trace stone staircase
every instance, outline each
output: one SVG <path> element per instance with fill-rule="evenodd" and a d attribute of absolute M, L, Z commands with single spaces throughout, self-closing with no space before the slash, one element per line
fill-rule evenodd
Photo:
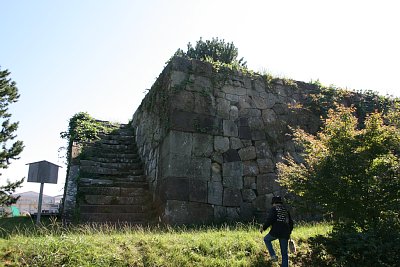
<path fill-rule="evenodd" d="M 109 134 L 102 135 L 100 140 L 94 143 L 86 145 L 81 154 L 80 159 L 80 168 L 77 200 L 80 213 L 80 222 L 109 223 L 147 224 L 152 222 L 154 218 L 154 214 L 152 206 L 152 200 L 143 170 L 143 166 L 138 155 L 133 130 L 125 125 L 121 125 L 119 129 L 115 130 Z"/>

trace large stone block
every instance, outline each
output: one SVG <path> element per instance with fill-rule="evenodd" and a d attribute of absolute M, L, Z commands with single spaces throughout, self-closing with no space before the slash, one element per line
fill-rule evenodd
<path fill-rule="evenodd" d="M 160 198 L 163 200 L 175 200 L 188 201 L 189 199 L 189 179 L 187 178 L 170 177 L 161 181 L 160 182 L 160 186 L 159 190 Z"/>
<path fill-rule="evenodd" d="M 277 175 L 274 173 L 267 173 L 269 174 L 258 175 L 257 178 L 257 190 L 258 194 L 270 194 L 274 192 L 279 191 L 280 189 L 279 183 L 275 180 L 277 180 Z"/>
<path fill-rule="evenodd" d="M 241 139 L 245 139 L 250 140 L 252 139 L 251 131 L 250 127 L 246 126 L 248 127 L 239 127 L 238 131 L 239 135 L 240 140 Z"/>
<path fill-rule="evenodd" d="M 227 221 L 232 222 L 238 221 L 240 218 L 240 209 L 235 207 L 236 208 L 231 207 L 227 207 Z"/>
<path fill-rule="evenodd" d="M 223 171 L 222 173 L 223 177 L 239 177 L 243 176 L 243 169 L 242 162 L 238 161 L 234 162 L 229 162 L 223 163 Z"/>
<path fill-rule="evenodd" d="M 243 202 L 240 207 L 240 219 L 244 221 L 251 221 L 254 219 L 255 215 L 255 209 L 252 203 Z"/>
<path fill-rule="evenodd" d="M 214 139 L 214 150 L 220 153 L 222 153 L 226 152 L 229 148 L 229 138 L 227 137 L 219 136 L 215 136 Z"/>
<path fill-rule="evenodd" d="M 171 154 L 176 154 L 190 157 L 192 152 L 193 140 L 192 135 L 193 134 L 184 132 L 176 131 L 170 131 L 166 138 L 164 140 L 162 146 L 162 157 L 166 157 L 168 153 Z"/>
<path fill-rule="evenodd" d="M 246 88 L 234 86 L 229 85 L 225 85 L 222 87 L 222 91 L 227 94 L 242 96 L 246 95 Z"/>
<path fill-rule="evenodd" d="M 239 115 L 239 112 L 237 107 L 235 106 L 231 106 L 230 109 L 230 114 L 229 119 L 233 121 L 237 119 L 238 119 Z"/>
<path fill-rule="evenodd" d="M 211 204 L 218 205 L 222 205 L 223 195 L 223 187 L 221 182 L 208 182 L 208 203 Z"/>
<path fill-rule="evenodd" d="M 192 106 L 192 110 L 193 109 L 195 113 L 208 115 L 215 116 L 216 114 L 216 106 L 214 97 L 210 92 L 206 91 L 205 91 L 200 94 L 201 93 L 196 93 L 194 97 L 194 106 Z"/>
<path fill-rule="evenodd" d="M 256 150 L 256 154 L 258 159 L 272 158 L 273 156 L 270 148 L 269 145 L 266 140 L 262 140 L 264 141 L 256 141 L 255 144 Z"/>
<path fill-rule="evenodd" d="M 211 164 L 211 180 L 213 181 L 217 181 L 221 182 L 222 180 L 222 169 L 220 164 L 215 162 Z"/>
<path fill-rule="evenodd" d="M 222 118 L 225 119 L 229 119 L 230 117 L 230 101 L 227 100 L 222 98 L 218 98 L 216 99 L 217 105 L 217 115 Z"/>
<path fill-rule="evenodd" d="M 231 137 L 230 138 L 230 148 L 235 150 L 238 149 L 242 148 L 243 146 L 242 142 L 239 138 Z"/>
<path fill-rule="evenodd" d="M 174 224 L 182 224 L 189 223 L 190 218 L 189 207 L 189 203 L 186 201 L 171 200 L 167 200 L 166 202 L 164 211 L 162 215 L 163 220 L 165 223 Z"/>
<path fill-rule="evenodd" d="M 213 144 L 214 140 L 212 135 L 197 133 L 193 133 L 193 144 L 192 155 L 196 156 L 197 157 L 210 157 L 213 151 Z"/>
<path fill-rule="evenodd" d="M 168 154 L 168 155 L 161 159 L 161 175 L 164 177 L 191 177 L 192 175 L 190 168 L 192 164 L 191 159 L 189 156 L 174 154 Z"/>
<path fill-rule="evenodd" d="M 224 188 L 223 199 L 223 206 L 230 207 L 238 207 L 240 206 L 242 202 L 242 198 L 241 194 L 240 189 L 234 188 Z"/>
<path fill-rule="evenodd" d="M 256 148 L 253 146 L 248 146 L 250 147 L 245 147 L 239 150 L 238 153 L 240 157 L 241 160 L 244 161 L 256 159 Z"/>
<path fill-rule="evenodd" d="M 236 149 L 230 149 L 224 153 L 223 152 L 223 156 L 224 162 L 230 162 L 239 161 L 241 160 L 238 152 Z"/>
<path fill-rule="evenodd" d="M 172 71 L 170 77 L 170 87 L 173 88 L 180 87 L 178 88 L 185 87 L 186 85 L 186 81 L 188 80 L 189 76 L 186 72 L 178 71 Z"/>
<path fill-rule="evenodd" d="M 243 179 L 243 187 L 246 189 L 257 189 L 256 181 L 256 177 L 252 176 L 245 176 Z"/>
<path fill-rule="evenodd" d="M 275 123 L 277 119 L 277 116 L 274 110 L 272 109 L 264 109 L 266 110 L 262 110 L 262 118 L 263 120 L 266 125 L 270 125 L 271 123 Z"/>
<path fill-rule="evenodd" d="M 211 223 L 214 219 L 214 211 L 213 206 L 209 204 L 193 202 L 189 202 L 189 215 L 190 223 L 199 224 Z"/>
<path fill-rule="evenodd" d="M 208 197 L 207 198 L 208 192 L 208 185 L 207 181 L 199 180 L 190 180 L 189 183 L 189 200 L 191 201 L 198 202 L 207 203 Z"/>
<path fill-rule="evenodd" d="M 202 76 L 190 74 L 188 82 L 186 86 L 186 90 L 200 93 L 207 92 L 211 92 L 212 90 L 212 83 L 209 77 Z"/>
<path fill-rule="evenodd" d="M 195 94 L 194 96 L 193 92 L 190 92 L 183 90 L 182 91 L 178 91 L 174 96 L 174 97 L 170 99 L 170 103 L 171 109 L 176 109 L 190 112 L 193 111 L 193 107 L 195 106 Z"/>
<path fill-rule="evenodd" d="M 257 196 L 253 189 L 243 189 L 242 192 L 242 197 L 244 202 L 251 202 L 256 199 Z"/>
<path fill-rule="evenodd" d="M 226 187 L 241 189 L 243 188 L 243 181 L 242 177 L 236 177 L 228 176 L 224 176 L 223 179 L 223 186 Z"/>
<path fill-rule="evenodd" d="M 262 174 L 274 172 L 275 166 L 275 165 L 272 160 L 273 159 L 266 158 L 264 159 L 258 159 L 257 161 L 260 173 Z"/>
<path fill-rule="evenodd" d="M 222 222 L 226 220 L 227 214 L 227 208 L 223 206 L 214 206 L 214 218 L 215 222 Z"/>
<path fill-rule="evenodd" d="M 189 165 L 186 166 L 189 170 L 190 177 L 194 178 L 195 179 L 210 180 L 211 176 L 211 159 L 207 158 L 192 158 Z"/>
<path fill-rule="evenodd" d="M 264 94 L 260 94 L 261 98 L 263 98 L 265 102 L 265 108 L 272 108 L 278 100 L 276 96 L 274 95 L 276 94 L 271 93 L 268 93 Z"/>
<path fill-rule="evenodd" d="M 244 162 L 243 163 L 243 175 L 246 176 L 255 176 L 259 174 L 259 171 L 257 162 L 253 161 L 246 161 Z"/>
<path fill-rule="evenodd" d="M 190 132 L 194 132 L 207 133 L 212 135 L 216 135 L 222 133 L 222 120 L 214 116 L 212 116 L 184 111 L 178 110 L 173 110 L 170 115 L 170 126 L 171 130 L 183 131 Z"/>
<path fill-rule="evenodd" d="M 235 122 L 231 120 L 223 120 L 223 130 L 224 136 L 234 137 L 238 137 L 238 128 Z"/>

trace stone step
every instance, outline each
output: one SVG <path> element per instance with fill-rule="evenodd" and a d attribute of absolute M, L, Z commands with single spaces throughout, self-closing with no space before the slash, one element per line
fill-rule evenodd
<path fill-rule="evenodd" d="M 147 205 L 80 205 L 80 212 L 83 213 L 143 213 L 149 210 L 149 206 Z"/>
<path fill-rule="evenodd" d="M 127 197 L 110 196 L 98 195 L 85 195 L 82 200 L 81 204 L 100 205 L 139 205 L 146 204 L 150 203 L 150 196 L 148 195 L 131 196 Z"/>
<path fill-rule="evenodd" d="M 99 143 L 109 145 L 136 145 L 133 139 L 124 139 L 126 138 L 119 140 L 121 139 L 114 138 L 116 139 L 101 139 L 97 142 Z"/>
<path fill-rule="evenodd" d="M 99 142 L 97 143 L 95 143 L 94 147 L 99 148 L 106 150 L 117 151 L 133 151 L 131 152 L 137 151 L 137 149 L 136 144 L 111 144 Z"/>
<path fill-rule="evenodd" d="M 106 158 L 121 159 L 138 159 L 140 158 L 138 153 L 136 152 L 120 153 L 110 152 L 108 151 L 106 152 L 100 149 L 90 148 L 85 151 L 87 158 L 92 157 Z"/>
<path fill-rule="evenodd" d="M 80 173 L 84 176 L 93 177 L 97 177 L 100 175 L 108 175 L 126 177 L 132 175 L 136 176 L 137 175 L 141 175 L 144 173 L 143 168 L 139 169 L 125 170 L 121 171 L 121 170 L 109 168 L 105 168 L 93 166 L 81 166 L 80 169 Z"/>
<path fill-rule="evenodd" d="M 133 176 L 121 177 L 109 177 L 105 176 L 101 178 L 91 178 L 83 177 L 79 178 L 79 185 L 82 186 L 115 186 L 126 187 L 133 188 L 131 187 L 144 188 L 148 188 L 148 184 L 146 181 L 146 176 L 144 175 L 139 175 L 135 176 L 131 175 Z"/>
<path fill-rule="evenodd" d="M 139 157 L 135 158 L 119 158 L 103 157 L 89 156 L 91 157 L 86 157 L 85 161 L 86 160 L 88 160 L 103 163 L 140 163 L 141 161 Z"/>
<path fill-rule="evenodd" d="M 100 134 L 99 136 L 101 140 L 115 140 L 128 141 L 132 141 L 130 142 L 135 143 L 135 138 L 137 137 L 133 134 L 129 135 L 109 134 L 108 135 Z"/>
<path fill-rule="evenodd" d="M 82 222 L 103 222 L 101 223 L 110 222 L 121 222 L 121 223 L 125 222 L 141 224 L 146 223 L 148 220 L 148 215 L 144 213 L 139 213 L 133 212 L 135 213 L 82 213 L 80 214 L 80 218 Z"/>
<path fill-rule="evenodd" d="M 90 166 L 98 168 L 105 168 L 121 170 L 136 169 L 140 169 L 144 166 L 139 162 L 131 163 L 111 162 L 101 162 L 93 160 L 80 160 L 81 167 L 82 166 Z"/>
<path fill-rule="evenodd" d="M 142 187 L 126 187 L 128 188 L 117 186 L 83 186 L 81 187 L 80 188 L 80 192 L 86 194 L 97 195 L 112 196 L 131 197 L 142 196 L 146 196 L 149 194 L 147 190 Z"/>

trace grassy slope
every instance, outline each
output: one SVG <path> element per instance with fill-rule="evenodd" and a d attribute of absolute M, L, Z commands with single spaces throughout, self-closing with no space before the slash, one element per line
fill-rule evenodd
<path fill-rule="evenodd" d="M 3 228 L 0 244 L 0 266 L 270 266 L 263 241 L 263 237 L 258 230 L 258 225 L 248 224 L 227 225 L 215 227 L 199 227 L 193 228 L 175 227 L 162 228 L 158 227 L 144 228 L 121 227 L 123 229 L 117 229 L 111 226 L 96 227 L 82 226 L 65 229 L 55 222 L 46 222 L 46 226 L 34 227 L 32 222 L 28 219 L 17 221 L 19 226 L 15 227 L 15 222 L 0 220 L 0 228 Z M 325 234 L 332 228 L 326 224 L 318 224 L 314 225 L 302 225 L 295 228 L 292 238 L 300 244 L 299 250 L 306 246 L 304 240 L 317 234 Z M 278 242 L 275 243 L 278 252 Z"/>

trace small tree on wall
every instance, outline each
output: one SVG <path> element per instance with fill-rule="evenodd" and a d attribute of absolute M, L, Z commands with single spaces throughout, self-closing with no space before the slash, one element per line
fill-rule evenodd
<path fill-rule="evenodd" d="M 194 46 L 189 42 L 187 45 L 187 51 L 185 52 L 179 48 L 174 55 L 178 56 L 189 57 L 187 58 L 202 60 L 206 61 L 207 60 L 229 64 L 237 64 L 245 68 L 246 64 L 243 58 L 237 59 L 238 55 L 238 48 L 232 43 L 225 43 L 224 39 L 220 40 L 217 38 L 212 38 L 212 40 L 203 41 L 201 37 L 200 40 L 196 42 L 196 45 Z"/>
<path fill-rule="evenodd" d="M 19 98 L 18 90 L 15 82 L 8 77 L 11 73 L 7 70 L 0 70 L 0 118 L 1 122 L 0 141 L 1 145 L 0 152 L 0 171 L 7 168 L 11 164 L 11 160 L 16 160 L 22 151 L 24 146 L 22 141 L 13 141 L 16 137 L 15 133 L 18 127 L 18 122 L 10 122 L 11 115 L 8 110 L 10 104 L 17 102 Z M 11 196 L 15 191 L 16 188 L 20 187 L 24 179 L 14 182 L 7 181 L 7 185 L 0 186 L 0 205 L 10 205 L 16 202 L 18 199 Z"/>

